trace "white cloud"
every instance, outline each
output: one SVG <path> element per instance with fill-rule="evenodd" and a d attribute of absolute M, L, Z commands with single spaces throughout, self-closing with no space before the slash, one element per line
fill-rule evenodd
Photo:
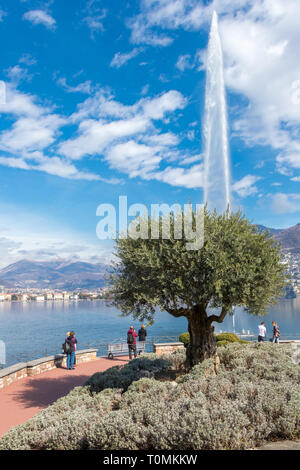
<path fill-rule="evenodd" d="M 203 187 L 203 175 L 204 173 L 203 168 L 203 164 L 199 164 L 192 167 L 188 169 L 182 168 L 167 167 L 165 170 L 148 175 L 148 179 L 156 179 L 163 182 L 167 183 L 173 186 L 179 186 L 194 189 Z"/>
<path fill-rule="evenodd" d="M 65 76 L 57 79 L 57 84 L 61 86 L 69 93 L 78 93 L 91 94 L 92 88 L 91 81 L 89 80 L 81 83 L 75 86 L 71 86 L 67 84 Z"/>
<path fill-rule="evenodd" d="M 278 155 L 276 160 L 277 162 L 277 166 L 280 173 L 288 175 L 291 174 L 289 168 L 298 169 L 300 168 L 300 149 L 299 147 L 299 152 L 282 152 Z M 294 142 L 295 146 L 298 144 Z M 300 148 L 300 143 L 299 146 Z"/>
<path fill-rule="evenodd" d="M 75 179 L 98 180 L 100 179 L 98 175 L 96 175 L 79 171 L 72 163 L 63 160 L 55 156 L 49 157 L 44 156 L 41 152 L 34 152 L 29 154 L 28 155 L 28 159 L 34 160 L 35 164 L 31 165 L 31 169 L 35 169 L 39 171 L 43 171 L 47 173 L 65 178 Z"/>
<path fill-rule="evenodd" d="M 30 167 L 24 160 L 20 158 L 8 157 L 2 157 L 1 155 L 0 160 L 0 164 L 4 166 L 7 166 L 12 168 L 16 168 L 28 170 L 30 169 Z"/>
<path fill-rule="evenodd" d="M 36 64 L 37 62 L 35 58 L 30 54 L 23 54 L 19 60 L 19 62 L 28 66 L 31 66 Z"/>
<path fill-rule="evenodd" d="M 107 123 L 90 119 L 81 122 L 79 126 L 79 131 L 80 135 L 76 138 L 65 141 L 59 147 L 59 153 L 73 160 L 80 159 L 87 155 L 100 155 L 109 144 L 118 139 L 132 136 L 146 131 L 150 122 L 143 118 L 132 118 L 134 119 L 120 120 Z"/>
<path fill-rule="evenodd" d="M 143 97 L 144 96 L 148 94 L 150 86 L 151 85 L 147 84 L 144 86 L 143 87 L 140 93 Z"/>
<path fill-rule="evenodd" d="M 119 68 L 123 66 L 125 64 L 132 59 L 136 57 L 141 53 L 143 49 L 141 48 L 134 48 L 131 52 L 125 53 L 123 53 L 117 52 L 114 56 L 110 64 L 111 67 Z"/>
<path fill-rule="evenodd" d="M 158 166 L 161 161 L 161 157 L 155 153 L 155 149 L 144 144 L 139 144 L 132 140 L 128 141 L 128 142 L 111 147 L 107 153 L 106 159 L 112 168 L 115 168 L 128 174 L 132 177 L 139 176 L 146 176 L 151 171 L 158 167 Z"/>
<path fill-rule="evenodd" d="M 195 138 L 195 133 L 194 128 L 193 130 L 189 130 L 187 133 L 187 138 L 191 141 L 193 141 Z"/>
<path fill-rule="evenodd" d="M 104 30 L 103 20 L 106 18 L 107 10 L 102 8 L 98 6 L 100 2 L 97 0 L 88 0 L 82 14 L 83 18 L 82 22 L 86 24 L 90 30 L 90 34 L 92 39 L 94 39 L 96 33 L 105 31 Z"/>
<path fill-rule="evenodd" d="M 239 181 L 235 182 L 232 186 L 232 190 L 237 193 L 240 197 L 244 198 L 256 193 L 258 190 L 256 186 L 254 184 L 262 178 L 252 175 L 248 175 L 244 177 Z"/>
<path fill-rule="evenodd" d="M 38 99 L 34 96 L 29 94 L 23 93 L 16 89 L 15 87 L 8 83 L 6 83 L 6 103 L 0 103 L 0 114 L 11 114 L 14 116 L 26 116 L 30 117 L 39 118 L 43 113 L 47 113 L 51 111 L 50 107 L 46 107 L 42 108 L 38 103 Z"/>
<path fill-rule="evenodd" d="M 187 69 L 191 69 L 193 68 L 193 64 L 191 61 L 191 55 L 189 54 L 184 54 L 186 55 L 181 55 L 179 56 L 177 61 L 176 66 L 180 71 L 183 71 Z"/>
<path fill-rule="evenodd" d="M 214 0 L 208 4 L 201 0 L 140 0 L 140 13 L 131 19 L 126 23 L 131 30 L 131 41 L 135 43 L 145 43 L 153 45 L 167 46 L 173 41 L 173 37 L 165 33 L 162 33 L 159 29 L 163 30 L 174 31 L 178 29 L 183 29 L 187 31 L 196 31 L 206 25 L 210 22 L 213 9 L 224 14 L 236 14 L 248 9 L 254 1 L 248 0 Z M 256 0 L 258 3 L 262 0 Z"/>
<path fill-rule="evenodd" d="M 37 25 L 41 24 L 45 26 L 47 29 L 54 30 L 56 27 L 56 22 L 55 20 L 50 14 L 43 10 L 32 10 L 27 12 L 23 15 L 23 19 L 30 21 L 32 24 Z"/>
<path fill-rule="evenodd" d="M 189 54 L 187 54 L 179 55 L 177 62 L 175 65 L 181 72 L 183 72 L 187 69 L 195 69 L 195 68 L 199 71 L 205 69 L 204 65 L 206 61 L 206 50 L 204 50 L 198 49 L 194 55 L 194 57 L 193 57 Z"/>
<path fill-rule="evenodd" d="M 66 118 L 57 114 L 52 113 L 50 107 L 44 107 L 37 102 L 37 98 L 32 95 L 22 93 L 10 84 L 7 84 L 7 97 L 6 104 L 0 105 L 0 113 L 12 115 L 15 119 L 15 121 L 10 129 L 6 129 L 0 133 L 0 151 L 4 154 L 0 156 L 0 165 L 26 170 L 31 170 L 42 171 L 49 174 L 70 179 L 81 179 L 107 181 L 98 175 L 78 170 L 74 165 L 66 159 L 62 159 L 58 156 L 51 157 L 44 155 L 44 151 L 54 144 L 60 134 L 60 128 L 68 123 Z"/>
<path fill-rule="evenodd" d="M 28 73 L 28 70 L 23 68 L 18 65 L 17 65 L 7 68 L 6 73 L 7 75 L 13 83 L 17 84 L 22 81 L 25 80 L 29 81 L 32 79 L 32 75 Z"/>
<path fill-rule="evenodd" d="M 179 91 L 172 90 L 150 100 L 140 101 L 143 108 L 144 114 L 148 117 L 155 120 L 158 119 L 162 119 L 166 113 L 172 112 L 178 109 L 182 109 L 187 105 L 187 101 Z"/>
<path fill-rule="evenodd" d="M 20 117 L 14 124 L 11 130 L 3 131 L 0 137 L 0 149 L 3 151 L 8 151 L 12 152 L 25 150 L 27 151 L 44 149 L 54 142 L 59 128 L 67 122 L 64 119 L 57 115 L 52 114 L 52 115 L 41 116 L 37 119 L 29 117 Z"/>
<path fill-rule="evenodd" d="M 84 21 L 88 26 L 90 30 L 91 36 L 93 39 L 95 35 L 95 33 L 104 31 L 103 21 L 101 21 L 105 18 L 106 14 L 104 12 L 104 14 L 96 16 L 88 16 L 83 19 L 83 23 Z"/>
<path fill-rule="evenodd" d="M 101 181 L 113 184 L 123 183 L 119 178 L 105 178 L 98 174 L 77 168 L 74 162 L 89 157 L 97 158 L 99 162 L 132 178 L 139 177 L 146 180 L 153 179 L 175 185 L 190 187 L 200 187 L 202 183 L 202 167 L 195 165 L 191 170 L 183 167 L 200 161 L 199 156 L 187 154 L 177 148 L 180 142 L 180 137 L 172 132 L 164 132 L 157 126 L 167 119 L 171 122 L 178 112 L 186 106 L 187 100 L 179 91 L 172 90 L 150 98 L 145 96 L 131 105 L 124 105 L 116 100 L 109 90 L 91 90 L 92 95 L 79 105 L 75 113 L 68 117 L 58 114 L 50 105 L 44 106 L 35 96 L 20 92 L 13 84 L 8 84 L 7 105 L 0 105 L 0 112 L 10 115 L 13 120 L 11 127 L 0 132 L 0 164 L 18 169 L 39 171 L 69 179 L 80 179 L 92 181 Z M 69 125 L 77 125 L 77 131 L 73 137 L 63 140 L 62 128 Z M 176 162 L 173 167 L 165 165 Z M 62 85 L 68 86 L 65 80 Z"/>
<path fill-rule="evenodd" d="M 182 109 L 186 104 L 185 98 L 178 91 L 172 90 L 152 99 L 143 98 L 131 106 L 125 106 L 115 101 L 110 94 L 105 94 L 102 92 L 97 93 L 94 98 L 90 98 L 80 106 L 78 112 L 72 118 L 76 120 L 81 119 L 78 130 L 79 136 L 64 142 L 59 146 L 59 152 L 66 157 L 73 159 L 80 159 L 86 155 L 102 154 L 108 146 L 113 145 L 117 140 L 144 135 L 149 137 L 157 134 L 152 121 L 163 119 L 168 114 L 173 112 L 178 109 Z M 98 116 L 98 119 L 91 119 Z"/>
<path fill-rule="evenodd" d="M 300 195 L 298 194 L 290 194 L 278 193 L 273 196 L 272 197 L 272 208 L 274 212 L 278 214 L 293 213 L 299 211 L 300 211 Z"/>
<path fill-rule="evenodd" d="M 98 156 L 112 168 L 126 174 L 131 178 L 138 177 L 147 180 L 154 179 L 176 186 L 185 186 L 191 188 L 202 187 L 202 165 L 195 165 L 191 168 L 173 167 L 168 166 L 162 169 L 166 162 L 178 162 L 181 166 L 201 161 L 199 155 L 194 156 L 184 154 L 176 148 L 180 140 L 178 136 L 171 132 L 162 132 L 156 128 L 156 121 L 161 121 L 187 106 L 187 101 L 182 94 L 174 89 L 152 98 L 143 98 L 131 105 L 126 106 L 116 101 L 111 93 L 107 90 L 99 90 L 94 96 L 89 98 L 79 106 L 77 111 L 71 118 L 72 122 L 79 122 L 77 136 L 61 143 L 58 148 L 58 152 L 65 157 L 74 160 L 79 160 L 89 155 Z"/>
<path fill-rule="evenodd" d="M 140 13 L 127 23 L 131 31 L 131 39 L 133 43 L 167 46 L 173 39 L 173 31 L 180 29 L 188 31 L 198 31 L 204 27 L 208 29 L 211 18 L 212 11 L 216 10 L 220 15 L 220 28 L 224 53 L 225 75 L 226 85 L 233 92 L 243 95 L 247 100 L 247 105 L 241 107 L 239 115 L 235 116 L 234 133 L 243 138 L 248 145 L 267 145 L 278 151 L 277 166 L 281 174 L 290 174 L 294 168 L 300 168 L 300 144 L 298 128 L 300 123 L 300 66 L 298 58 L 299 54 L 300 32 L 299 24 L 300 4 L 298 0 L 214 0 L 209 3 L 198 0 L 140 0 Z M 187 53 L 178 58 L 177 67 L 182 71 L 193 66 L 192 58 Z M 200 70 L 205 64 L 205 51 L 197 51 Z"/>
<path fill-rule="evenodd" d="M 197 155 L 188 156 L 184 157 L 181 161 L 181 164 L 184 165 L 189 165 L 193 163 L 199 162 L 203 160 L 203 154 L 195 154 Z"/>
<path fill-rule="evenodd" d="M 7 84 L 6 91 L 6 103 L 0 106 L 0 113 L 5 114 L 10 114 L 16 119 L 11 128 L 3 131 L 0 135 L 0 150 L 12 153 L 22 151 L 39 150 L 49 146 L 55 141 L 57 134 L 59 128 L 67 123 L 65 118 L 57 114 L 53 114 L 50 107 L 44 107 L 40 104 L 35 96 L 22 93 L 16 89 L 14 85 Z"/>
<path fill-rule="evenodd" d="M 116 179 L 109 180 L 92 173 L 78 170 L 74 165 L 67 161 L 65 161 L 58 157 L 48 157 L 38 152 L 34 152 L 32 153 L 24 154 L 23 157 L 18 158 L 8 157 L 0 157 L 0 165 L 1 165 L 24 170 L 32 170 L 44 172 L 48 174 L 68 179 L 78 179 L 92 181 L 103 181 L 112 184 L 117 184 L 121 181 Z"/>

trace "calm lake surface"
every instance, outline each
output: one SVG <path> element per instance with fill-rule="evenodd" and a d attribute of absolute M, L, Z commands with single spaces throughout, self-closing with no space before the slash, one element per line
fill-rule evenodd
<path fill-rule="evenodd" d="M 126 341 L 128 328 L 132 322 L 137 330 L 140 328 L 141 322 L 133 321 L 131 317 L 120 317 L 117 309 L 107 306 L 101 301 L 91 301 L 57 302 L 0 302 L 0 339 L 6 343 L 6 367 L 15 363 L 59 353 L 67 331 L 75 330 L 78 341 L 78 349 L 84 349 L 88 347 L 99 347 L 99 355 L 106 355 L 105 343 L 119 341 Z M 241 309 L 236 309 L 234 319 L 228 316 L 222 324 L 215 324 L 216 332 L 235 330 L 238 334 L 245 330 L 257 336 L 257 325 L 264 319 L 267 329 L 267 338 L 271 337 L 273 319 L 280 325 L 281 339 L 300 339 L 300 297 L 295 299 L 283 300 L 271 309 L 266 317 L 255 317 L 248 314 Z M 148 351 L 152 350 L 152 342 L 176 341 L 181 333 L 187 330 L 187 322 L 185 318 L 175 318 L 165 312 L 157 312 L 155 324 L 148 328 Z"/>

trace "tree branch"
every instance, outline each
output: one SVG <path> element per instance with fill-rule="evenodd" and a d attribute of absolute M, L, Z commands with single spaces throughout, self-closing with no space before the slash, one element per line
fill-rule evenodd
<path fill-rule="evenodd" d="M 165 308 L 165 309 L 167 312 L 175 317 L 178 317 L 187 316 L 188 310 L 183 308 L 177 309 Z"/>
<path fill-rule="evenodd" d="M 221 313 L 219 316 L 215 315 L 212 315 L 208 317 L 208 320 L 210 324 L 213 322 L 222 323 L 224 319 L 230 308 L 230 306 L 226 305 L 227 306 L 223 306 L 222 309 Z"/>

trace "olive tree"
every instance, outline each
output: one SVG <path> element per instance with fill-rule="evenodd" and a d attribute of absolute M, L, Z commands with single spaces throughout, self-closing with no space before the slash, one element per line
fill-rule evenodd
<path fill-rule="evenodd" d="M 123 315 L 131 315 L 136 319 L 153 323 L 157 309 L 164 310 L 175 318 L 186 317 L 188 321 L 188 329 L 190 336 L 190 342 L 187 349 L 187 363 L 190 367 L 216 354 L 216 343 L 213 322 L 221 323 L 233 307 L 241 306 L 251 315 L 264 315 L 268 306 L 274 303 L 283 292 L 285 284 L 285 268 L 279 246 L 269 233 L 261 232 L 239 212 L 219 215 L 215 212 L 211 213 L 204 207 L 204 247 L 194 250 L 187 250 L 185 237 L 176 240 L 172 229 L 170 239 L 119 238 L 116 242 L 116 255 L 118 260 L 114 266 L 111 278 L 114 303 L 121 311 Z M 174 228 L 175 216 L 171 217 L 171 229 Z M 152 220 L 148 218 L 149 234 Z M 196 216 L 193 211 L 194 221 Z"/>

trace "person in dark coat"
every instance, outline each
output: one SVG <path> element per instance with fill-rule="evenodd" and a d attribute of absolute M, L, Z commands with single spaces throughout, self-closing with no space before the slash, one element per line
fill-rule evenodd
<path fill-rule="evenodd" d="M 70 351 L 67 355 L 67 369 L 72 370 L 74 369 L 75 355 L 77 340 L 75 337 L 75 332 L 71 330 L 70 335 L 66 340 L 66 341 L 70 346 Z"/>
<path fill-rule="evenodd" d="M 141 342 L 145 342 L 146 340 L 147 332 L 145 326 L 146 325 L 142 325 L 138 332 L 139 340 Z"/>
<path fill-rule="evenodd" d="M 131 326 L 127 334 L 127 341 L 129 352 L 129 358 L 131 361 L 132 357 L 132 353 L 133 353 L 135 358 L 137 357 L 136 340 L 136 339 L 138 336 L 133 326 Z"/>

